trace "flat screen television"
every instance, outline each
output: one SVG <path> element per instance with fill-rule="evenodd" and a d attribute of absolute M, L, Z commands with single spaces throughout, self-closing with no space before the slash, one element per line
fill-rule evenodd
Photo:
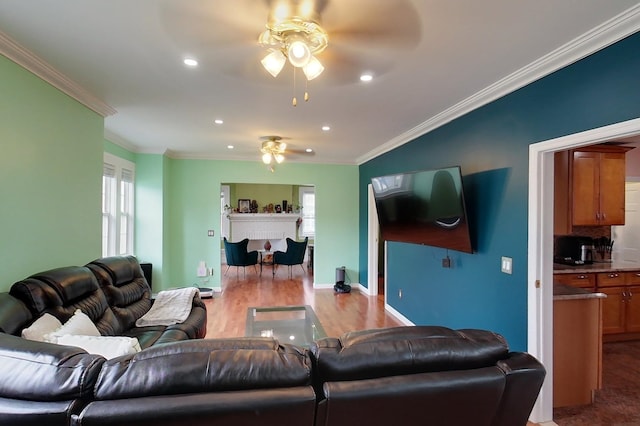
<path fill-rule="evenodd" d="M 409 172 L 372 178 L 372 183 L 381 233 L 383 240 L 413 243 L 445 248 L 469 253 L 473 252 L 467 218 L 460 166 L 439 169 Z"/>

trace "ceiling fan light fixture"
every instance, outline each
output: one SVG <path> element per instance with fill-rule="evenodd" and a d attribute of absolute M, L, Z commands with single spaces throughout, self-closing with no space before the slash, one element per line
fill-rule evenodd
<path fill-rule="evenodd" d="M 284 155 L 280 154 L 275 154 L 274 157 L 277 163 L 279 164 L 283 162 L 285 158 L 284 159 Z"/>
<path fill-rule="evenodd" d="M 284 66 L 286 62 L 286 58 L 284 54 L 279 50 L 275 50 L 270 53 L 263 58 L 261 62 L 264 68 L 275 78 L 280 73 Z"/>
<path fill-rule="evenodd" d="M 312 56 L 308 63 L 303 67 L 303 71 L 306 77 L 309 81 L 314 79 L 320 75 L 324 71 L 324 67 L 321 63 L 316 57 Z"/>
<path fill-rule="evenodd" d="M 325 50 L 328 44 L 328 34 L 321 26 L 318 2 L 311 0 L 272 0 L 272 8 L 264 31 L 258 36 L 258 43 L 270 52 L 261 62 L 270 74 L 275 77 L 279 74 L 287 60 L 293 67 L 302 68 L 308 81 L 318 77 L 324 71 L 324 66 L 317 60 L 316 56 Z M 295 95 L 292 102 L 295 107 L 297 103 Z M 308 100 L 308 93 L 305 93 L 305 100 Z M 294 79 L 294 93 L 295 91 L 295 77 Z"/>
<path fill-rule="evenodd" d="M 311 51 L 309 47 L 305 41 L 301 39 L 294 39 L 290 41 L 287 50 L 287 55 L 290 63 L 295 67 L 301 68 L 307 65 L 312 57 Z"/>
<path fill-rule="evenodd" d="M 272 157 L 271 153 L 267 153 L 269 152 L 262 154 L 262 159 L 263 163 L 268 165 L 269 164 L 272 162 Z"/>

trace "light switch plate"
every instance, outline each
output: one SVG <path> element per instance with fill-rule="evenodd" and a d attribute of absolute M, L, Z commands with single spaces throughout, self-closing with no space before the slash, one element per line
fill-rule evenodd
<path fill-rule="evenodd" d="M 512 274 L 512 258 L 503 256 L 501 259 L 501 272 L 508 274 Z"/>

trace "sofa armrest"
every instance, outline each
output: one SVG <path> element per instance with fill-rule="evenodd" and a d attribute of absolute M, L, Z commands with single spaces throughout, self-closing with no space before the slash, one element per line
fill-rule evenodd
<path fill-rule="evenodd" d="M 537 398 L 545 377 L 546 371 L 543 365 L 534 357 L 528 353 L 518 352 L 511 352 L 507 358 L 498 362 L 497 366 L 504 371 L 506 378 L 506 382 L 504 394 L 498 414 L 493 424 L 495 426 L 506 426 L 518 424 L 526 424 Z"/>
<path fill-rule="evenodd" d="M 0 332 L 16 335 L 20 334 L 23 328 L 27 327 L 32 322 L 33 318 L 32 314 L 24 303 L 16 298 L 5 292 L 0 293 Z"/>
<path fill-rule="evenodd" d="M 105 359 L 98 355 L 92 355 L 79 348 L 33 341 L 6 334 L 0 332 L 0 397 L 37 401 L 62 401 L 85 398 L 91 395 L 96 380 L 101 367 Z"/>

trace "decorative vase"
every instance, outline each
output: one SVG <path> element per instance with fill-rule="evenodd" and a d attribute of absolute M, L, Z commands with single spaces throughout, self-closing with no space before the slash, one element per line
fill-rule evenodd
<path fill-rule="evenodd" d="M 267 251 L 270 251 L 271 247 L 271 244 L 269 240 L 267 240 L 264 245 L 264 249 Z"/>

